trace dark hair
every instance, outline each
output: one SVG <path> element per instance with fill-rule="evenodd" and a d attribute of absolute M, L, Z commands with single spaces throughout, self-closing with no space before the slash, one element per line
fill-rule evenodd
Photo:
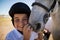
<path fill-rule="evenodd" d="M 14 14 L 23 14 L 23 13 L 27 15 L 28 19 L 29 18 L 31 11 L 29 7 L 29 6 L 24 3 L 20 2 L 17 2 L 19 3 L 15 3 L 14 6 L 13 4 L 9 11 L 9 15 L 10 15 L 12 19 L 12 23 L 14 24 L 13 17 L 14 19 Z"/>

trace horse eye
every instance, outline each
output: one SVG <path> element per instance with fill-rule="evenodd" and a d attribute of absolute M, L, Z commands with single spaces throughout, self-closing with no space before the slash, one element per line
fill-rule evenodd
<path fill-rule="evenodd" d="M 47 20 L 48 22 L 49 15 L 47 14 L 46 13 L 43 17 L 43 21 L 46 25 Z"/>

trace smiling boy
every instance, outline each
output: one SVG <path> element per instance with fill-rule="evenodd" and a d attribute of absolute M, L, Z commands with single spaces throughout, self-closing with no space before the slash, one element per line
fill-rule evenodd
<path fill-rule="evenodd" d="M 15 29 L 11 31 L 11 32 L 7 34 L 6 39 L 7 40 L 34 40 L 36 38 L 37 34 L 38 33 L 33 32 L 33 29 L 29 27 L 31 26 L 27 25 L 30 23 L 28 22 L 31 11 L 29 7 L 27 7 L 29 6 L 24 3 L 20 2 L 17 2 L 19 3 L 15 3 L 14 6 L 13 4 L 9 11 L 9 15 L 11 16 L 13 25 Z"/>

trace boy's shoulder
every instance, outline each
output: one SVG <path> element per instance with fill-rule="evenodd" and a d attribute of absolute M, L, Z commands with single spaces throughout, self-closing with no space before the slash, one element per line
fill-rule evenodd
<path fill-rule="evenodd" d="M 6 38 L 12 38 L 10 37 L 14 36 L 14 31 L 16 30 L 14 30 L 10 31 L 7 35 Z"/>
<path fill-rule="evenodd" d="M 15 40 L 23 38 L 23 35 L 22 35 L 15 29 L 13 30 L 7 34 L 6 39 L 9 39 L 7 38 Z"/>

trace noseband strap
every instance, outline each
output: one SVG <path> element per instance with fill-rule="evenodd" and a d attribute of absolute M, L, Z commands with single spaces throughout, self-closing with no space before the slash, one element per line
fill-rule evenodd
<path fill-rule="evenodd" d="M 37 5 L 43 8 L 47 11 L 48 11 L 48 8 L 42 4 L 40 3 L 34 2 L 32 5 L 32 6 Z"/>

